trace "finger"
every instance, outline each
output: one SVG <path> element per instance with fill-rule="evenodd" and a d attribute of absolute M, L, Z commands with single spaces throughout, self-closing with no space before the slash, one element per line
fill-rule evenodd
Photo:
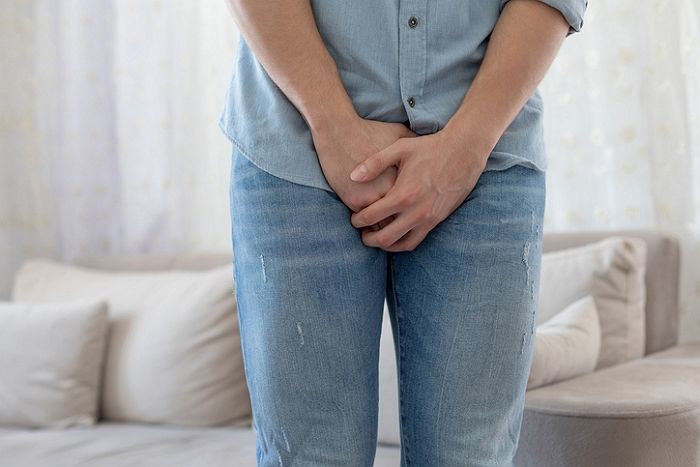
<path fill-rule="evenodd" d="M 385 251 L 395 252 L 410 251 L 414 250 L 422 243 L 429 233 L 431 229 L 427 226 L 417 226 L 393 244 L 386 248 Z"/>
<path fill-rule="evenodd" d="M 396 217 L 392 215 L 387 218 L 368 227 L 365 228 L 375 231 L 379 230 L 389 224 L 389 223 Z"/>
<path fill-rule="evenodd" d="M 371 180 L 375 178 L 390 166 L 399 162 L 403 154 L 402 147 L 397 143 L 402 140 L 400 139 L 383 149 L 371 155 L 361 163 L 353 169 L 350 175 L 351 180 L 358 182 L 362 182 Z"/>
<path fill-rule="evenodd" d="M 385 248 L 390 246 L 411 230 L 417 223 L 412 217 L 404 213 L 396 217 L 396 218 L 387 226 L 377 231 L 369 232 L 364 232 L 362 236 L 363 243 L 368 246 L 372 246 L 384 249 Z"/>
<path fill-rule="evenodd" d="M 380 221 L 376 224 L 379 228 L 379 229 L 383 228 L 391 223 L 396 217 L 395 215 L 392 215 L 387 218 Z"/>
<path fill-rule="evenodd" d="M 383 197 L 366 207 L 351 215 L 351 223 L 354 227 L 359 228 L 377 223 L 398 212 L 400 208 L 398 204 L 394 199 L 390 192 Z"/>

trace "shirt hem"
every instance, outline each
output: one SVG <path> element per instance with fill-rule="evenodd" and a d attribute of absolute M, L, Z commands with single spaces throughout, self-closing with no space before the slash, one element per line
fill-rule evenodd
<path fill-rule="evenodd" d="M 546 173 L 547 163 L 539 164 L 530 159 L 510 153 L 501 151 L 494 151 L 490 154 L 492 155 L 496 154 L 508 157 L 504 161 L 492 163 L 489 166 L 489 160 L 484 171 L 497 170 L 504 170 L 516 165 L 521 165 L 542 172 Z"/>
<path fill-rule="evenodd" d="M 275 169 L 268 167 L 251 155 L 238 139 L 227 131 L 224 121 L 220 118 L 219 123 L 219 127 L 224 134 L 241 154 L 262 170 L 276 177 L 290 182 L 321 189 L 332 193 L 336 192 L 327 184 L 319 184 L 317 177 L 307 177 L 296 174 L 282 174 Z M 505 170 L 516 165 L 521 165 L 534 170 L 546 173 L 546 162 L 542 165 L 531 160 L 511 153 L 500 151 L 492 151 L 485 168 L 484 171 L 494 171 Z M 505 156 L 505 159 L 494 163 L 490 157 L 493 155 Z"/>
<path fill-rule="evenodd" d="M 219 122 L 219 127 L 223 133 L 241 154 L 262 170 L 276 177 L 290 182 L 321 189 L 335 194 L 335 191 L 327 184 L 319 184 L 317 178 L 313 177 L 307 177 L 295 174 L 281 174 L 276 169 L 272 169 L 263 164 L 249 153 L 246 148 L 242 145 L 238 139 L 228 132 L 221 119 Z"/>

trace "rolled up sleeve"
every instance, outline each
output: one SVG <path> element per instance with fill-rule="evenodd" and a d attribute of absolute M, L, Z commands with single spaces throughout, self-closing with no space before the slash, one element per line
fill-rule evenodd
<path fill-rule="evenodd" d="M 570 26 L 567 35 L 567 37 L 576 32 L 579 32 L 583 26 L 583 21 L 586 9 L 588 4 L 588 0 L 537 0 L 558 10 L 564 17 Z M 500 7 L 501 11 L 505 5 L 510 0 L 501 0 Z"/>

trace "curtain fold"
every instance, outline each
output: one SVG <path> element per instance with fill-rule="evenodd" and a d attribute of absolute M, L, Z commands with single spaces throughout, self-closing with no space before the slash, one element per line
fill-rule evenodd
<path fill-rule="evenodd" d="M 231 147 L 216 125 L 222 107 L 238 35 L 224 1 L 215 0 L 181 1 L 93 0 L 5 0 L 0 5 L 0 51 L 4 73 L 0 74 L 1 123 L 0 149 L 0 296 L 9 297 L 14 270 L 28 257 L 45 256 L 67 261 L 84 254 L 161 253 L 188 250 L 224 250 L 230 248 L 228 192 Z"/>

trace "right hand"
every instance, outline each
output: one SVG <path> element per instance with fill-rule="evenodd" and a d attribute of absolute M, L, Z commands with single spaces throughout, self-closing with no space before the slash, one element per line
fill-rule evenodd
<path fill-rule="evenodd" d="M 346 205 L 354 212 L 358 211 L 380 199 L 391 189 L 397 176 L 397 166 L 392 166 L 370 182 L 356 182 L 350 179 L 349 173 L 360 163 L 372 154 L 381 150 L 403 137 L 413 137 L 418 136 L 402 123 L 385 122 L 373 120 L 367 120 L 358 116 L 348 121 L 342 121 L 335 125 L 331 125 L 324 131 L 319 134 L 312 133 L 313 141 L 323 173 L 329 185 Z"/>

